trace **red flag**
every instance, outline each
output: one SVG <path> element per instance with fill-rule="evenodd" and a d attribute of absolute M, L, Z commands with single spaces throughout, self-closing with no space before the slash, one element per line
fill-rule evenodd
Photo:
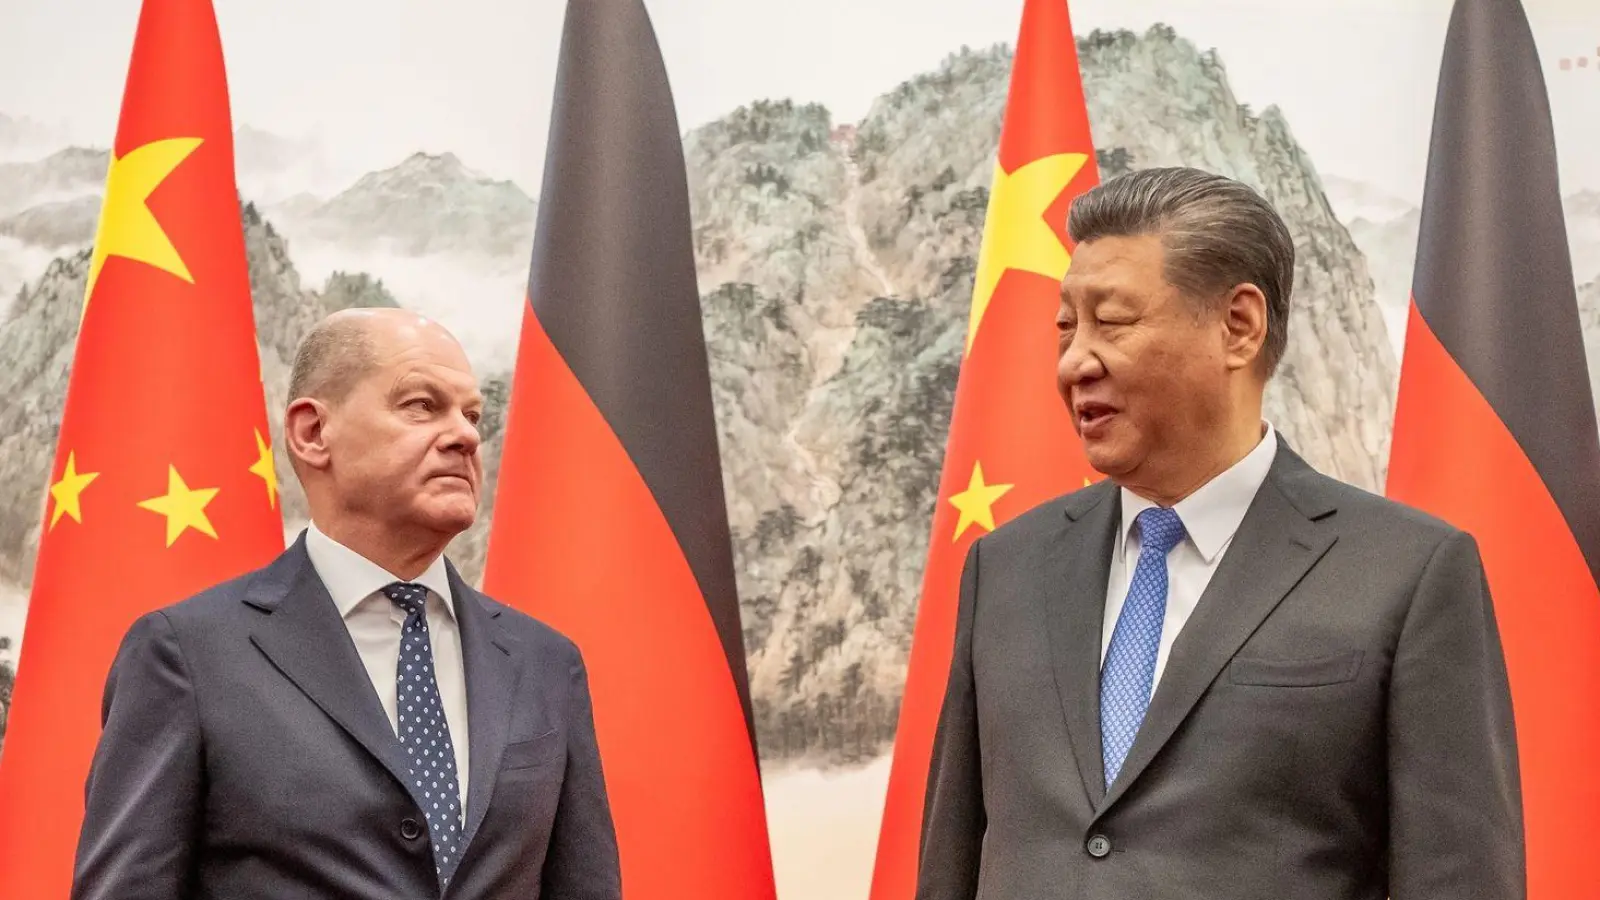
<path fill-rule="evenodd" d="M 922 813 L 933 738 L 947 680 L 954 638 L 959 578 L 968 547 L 975 538 L 1038 504 L 1083 486 L 1093 477 L 1056 386 L 1057 336 L 1054 326 L 1061 282 L 1071 262 L 1065 215 L 1073 199 L 1098 183 L 1098 173 L 1066 0 L 1025 0 L 974 287 L 967 344 L 959 376 L 895 746 L 871 890 L 872 900 L 910 900 L 914 893 Z"/>
<path fill-rule="evenodd" d="M 506 429 L 484 582 L 487 593 L 549 623 L 577 642 L 588 665 L 602 763 L 618 835 L 624 896 L 660 900 L 761 900 L 775 895 L 693 253 L 689 200 L 681 141 L 666 73 L 648 16 L 640 0 L 612 0 L 568 5 L 524 322 Z"/>
<path fill-rule="evenodd" d="M 235 178 L 228 94 L 218 30 L 209 0 L 151 0 L 141 10 L 86 288 L 84 309 L 50 483 L 0 777 L 0 896 L 26 898 L 67 897 L 84 801 L 84 786 L 96 740 L 104 680 L 122 636 L 136 617 L 270 561 L 284 547 Z"/>
<path fill-rule="evenodd" d="M 1517 0 L 1458 0 L 1450 20 L 1438 90 L 1388 479 L 1389 496 L 1427 510 L 1474 534 L 1481 549 L 1506 655 L 1518 734 L 1530 900 L 1556 900 L 1592 896 L 1600 879 L 1600 648 L 1600 451 L 1558 185 L 1556 151 L 1548 101 L 1535 45 L 1524 13 Z"/>

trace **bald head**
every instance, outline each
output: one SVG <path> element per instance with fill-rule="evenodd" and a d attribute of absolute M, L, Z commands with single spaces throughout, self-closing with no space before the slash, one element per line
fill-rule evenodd
<path fill-rule="evenodd" d="M 399 344 L 422 340 L 445 341 L 460 349 L 454 338 L 444 327 L 413 312 L 394 308 L 348 308 L 334 312 L 315 325 L 300 343 L 291 371 L 288 401 L 309 397 L 331 404 L 341 403 L 354 386 L 379 363 L 380 358 Z"/>
<path fill-rule="evenodd" d="M 445 328 L 415 313 L 391 308 L 355 308 L 333 313 L 311 329 L 296 354 L 284 424 L 285 443 L 293 470 L 303 487 L 312 519 L 323 532 L 404 578 L 414 577 L 475 519 L 483 475 L 479 430 L 484 401 L 463 348 Z"/>

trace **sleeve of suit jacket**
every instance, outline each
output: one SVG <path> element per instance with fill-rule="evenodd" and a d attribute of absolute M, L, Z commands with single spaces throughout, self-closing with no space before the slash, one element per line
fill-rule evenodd
<path fill-rule="evenodd" d="M 585 665 L 580 654 L 573 663 L 568 715 L 569 735 L 566 770 L 545 864 L 542 897 L 546 900 L 620 900 L 621 888 L 619 852 L 600 759 Z"/>
<path fill-rule="evenodd" d="M 196 699 L 176 633 L 166 615 L 155 611 L 137 620 L 127 633 L 111 668 L 103 698 L 102 731 L 87 780 L 86 809 L 79 844 L 72 891 L 72 900 L 181 900 L 191 895 L 190 875 L 195 839 L 201 820 L 201 740 Z"/>
<path fill-rule="evenodd" d="M 1519 765 L 1508 678 L 1493 605 L 1475 540 L 1458 531 L 1439 545 L 1422 573 L 1401 632 L 1393 665 L 1388 716 L 1390 805 L 1390 897 L 1394 900 L 1444 900 L 1469 896 L 1483 900 L 1524 900 L 1526 893 Z"/>
<path fill-rule="evenodd" d="M 979 572 L 979 542 L 974 542 L 966 557 L 960 587 L 955 641 L 946 691 L 935 735 L 926 794 L 915 900 L 972 900 L 976 893 L 981 849 L 986 827 L 981 778 L 980 750 L 972 656 L 972 645 Z"/>

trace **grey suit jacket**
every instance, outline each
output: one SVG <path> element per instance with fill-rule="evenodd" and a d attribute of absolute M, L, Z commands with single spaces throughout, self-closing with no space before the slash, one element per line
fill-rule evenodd
<path fill-rule="evenodd" d="M 72 894 L 73 900 L 250 900 L 272 898 L 379 900 L 440 896 L 426 822 L 408 788 L 402 751 L 339 614 L 304 550 L 304 534 L 271 565 L 141 618 L 130 628 L 110 671 L 104 696 L 102 736 L 93 759 Z M 470 777 L 462 858 L 445 896 L 453 898 L 546 898 L 550 900 L 615 900 L 621 895 L 618 853 L 596 742 L 584 664 L 575 645 L 557 632 L 470 589 L 450 567 L 467 687 Z"/>
<path fill-rule="evenodd" d="M 1098 698 L 1101 636 L 1110 557 L 1121 505 L 1109 480 L 1043 505 L 974 542 L 961 583 L 956 644 L 928 779 L 917 900 L 1523 900 L 1526 894 L 1519 772 L 1507 675 L 1490 597 L 1474 539 L 1442 522 L 1316 473 L 1282 442 L 1275 463 L 1191 618 L 1179 636 L 1122 772 L 1108 790 L 1103 781 Z"/>

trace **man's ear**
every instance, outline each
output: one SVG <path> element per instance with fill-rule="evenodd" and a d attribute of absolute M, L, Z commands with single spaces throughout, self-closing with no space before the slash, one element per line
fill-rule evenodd
<path fill-rule="evenodd" d="M 321 401 L 303 396 L 290 403 L 285 414 L 284 437 L 289 455 L 312 469 L 324 469 L 329 464 L 330 454 L 327 439 L 328 409 Z"/>
<path fill-rule="evenodd" d="M 1226 330 L 1225 359 L 1230 369 L 1243 369 L 1256 364 L 1264 345 L 1268 328 L 1268 311 L 1266 297 L 1256 285 L 1243 282 L 1230 290 L 1223 309 L 1223 320 Z"/>

